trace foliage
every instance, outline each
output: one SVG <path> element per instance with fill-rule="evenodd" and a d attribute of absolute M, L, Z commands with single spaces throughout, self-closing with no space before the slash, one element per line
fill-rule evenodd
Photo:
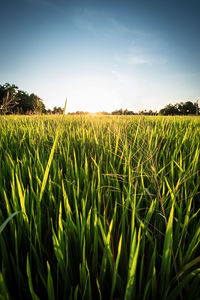
<path fill-rule="evenodd" d="M 200 233 L 199 204 L 200 182 L 199 170 L 200 160 L 200 125 L 198 117 L 178 117 L 174 118 L 134 116 L 129 118 L 122 116 L 95 117 L 83 116 L 66 116 L 62 118 L 58 116 L 0 116 L 0 223 L 3 229 L 0 235 L 0 299 L 140 299 L 189 299 L 200 299 Z"/>
<path fill-rule="evenodd" d="M 63 110 L 64 111 L 61 107 L 57 107 L 55 106 L 52 111 L 51 113 L 54 114 L 63 114 Z"/>
<path fill-rule="evenodd" d="M 168 104 L 170 105 L 165 106 L 165 108 L 161 109 L 159 113 L 161 115 L 197 115 L 199 114 L 199 110 L 198 103 L 193 103 L 190 101 L 188 101 L 184 103 L 182 102 L 178 103 L 174 105 Z"/>
<path fill-rule="evenodd" d="M 24 114 L 33 114 L 37 113 L 41 114 L 46 112 L 45 106 L 42 100 L 36 95 L 32 93 L 30 95 L 26 92 L 19 90 L 17 86 L 13 85 L 8 84 L 10 83 L 5 83 L 4 85 L 0 85 L 0 109 L 2 114 L 9 114 L 13 113 Z"/>
<path fill-rule="evenodd" d="M 70 115 L 88 115 L 89 113 L 90 112 L 79 111 L 75 111 L 77 112 L 67 113 Z"/>
<path fill-rule="evenodd" d="M 3 86 L 0 85 L 0 113 L 2 114 L 6 114 L 13 110 L 15 110 L 14 109 L 18 103 L 16 102 L 20 99 L 18 99 L 17 91 L 18 87 L 14 85 L 11 85 L 7 83 Z"/>

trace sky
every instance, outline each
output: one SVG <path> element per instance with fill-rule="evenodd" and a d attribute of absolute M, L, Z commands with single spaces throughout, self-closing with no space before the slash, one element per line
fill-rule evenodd
<path fill-rule="evenodd" d="M 47 108 L 58 106 L 63 107 L 67 96 L 67 112 L 73 112 L 79 110 L 92 112 L 101 111 L 111 112 L 116 109 L 128 109 L 136 112 L 145 109 L 159 110 L 169 103 L 173 104 L 179 102 L 200 100 L 200 0 L 80 0 L 0 0 L 0 85 L 5 83 L 16 84 L 21 90 L 37 94 L 44 102 Z"/>

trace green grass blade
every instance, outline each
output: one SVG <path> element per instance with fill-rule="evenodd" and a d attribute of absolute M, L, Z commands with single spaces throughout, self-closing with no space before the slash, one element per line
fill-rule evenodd
<path fill-rule="evenodd" d="M 121 234 L 118 246 L 118 249 L 117 256 L 114 269 L 113 276 L 112 284 L 111 293 L 110 299 L 113 299 L 113 295 L 115 290 L 116 282 L 118 271 L 119 260 L 120 258 L 121 252 L 122 240 L 122 236 Z"/>
<path fill-rule="evenodd" d="M 41 202 L 44 192 L 48 178 L 48 177 L 54 154 L 58 141 L 60 133 L 60 129 L 58 126 L 56 133 L 55 139 L 50 153 L 48 161 L 43 178 L 42 182 L 41 191 L 40 189 L 39 201 Z M 63 114 L 63 118 L 65 113 L 67 103 L 67 99 L 66 98 Z"/>
<path fill-rule="evenodd" d="M 47 261 L 47 266 L 48 274 L 47 283 L 48 295 L 48 299 L 51 300 L 55 300 L 54 290 L 53 279 L 51 273 L 51 271 L 49 263 Z"/>
<path fill-rule="evenodd" d="M 27 254 L 27 269 L 26 267 L 27 272 L 28 282 L 31 296 L 33 300 L 40 300 L 39 298 L 34 291 L 32 281 L 31 270 L 29 261 L 29 257 Z"/>
<path fill-rule="evenodd" d="M 0 229 L 0 233 L 1 233 L 12 218 L 18 214 L 22 212 L 20 211 L 16 212 L 15 212 L 11 215 L 1 224 Z"/>
<path fill-rule="evenodd" d="M 138 259 L 139 250 L 140 246 L 141 231 L 141 227 L 140 226 L 138 233 L 139 234 L 136 234 L 136 228 L 135 230 L 133 238 L 131 242 L 131 247 L 129 260 L 129 264 L 128 275 L 125 293 L 124 299 L 126 300 L 130 300 L 135 299 L 136 289 L 136 271 Z M 137 239 L 136 240 L 136 235 L 137 235 Z"/>

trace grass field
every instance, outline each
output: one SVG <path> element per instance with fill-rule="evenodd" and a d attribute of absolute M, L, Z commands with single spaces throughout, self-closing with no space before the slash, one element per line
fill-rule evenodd
<path fill-rule="evenodd" d="M 196 117 L 111 117 L 84 117 L 68 116 L 62 117 L 40 116 L 27 117 L 13 116 L 1 116 L 0 122 L 0 299 L 162 299 L 200 299 L 200 173 L 200 119 Z"/>

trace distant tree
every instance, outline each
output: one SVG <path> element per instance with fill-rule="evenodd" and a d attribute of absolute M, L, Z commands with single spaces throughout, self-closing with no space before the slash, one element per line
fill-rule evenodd
<path fill-rule="evenodd" d="M 129 111 L 129 109 L 126 114 L 127 115 L 135 115 L 137 114 L 133 111 Z"/>
<path fill-rule="evenodd" d="M 99 111 L 101 112 L 97 112 L 96 114 L 101 115 L 109 115 L 109 113 L 105 111 Z"/>
<path fill-rule="evenodd" d="M 4 85 L 0 85 L 0 113 L 3 114 L 7 114 L 12 113 L 14 109 L 18 103 L 16 102 L 19 100 L 17 95 L 17 91 L 18 87 L 14 85 L 10 85 L 9 83 L 5 83 Z"/>
<path fill-rule="evenodd" d="M 15 85 L 11 85 L 8 83 L 3 84 L 5 85 L 0 85 L 0 113 L 3 114 L 9 114 L 13 113 L 24 114 L 46 113 L 45 105 L 44 104 L 42 100 L 36 95 L 32 93 L 30 95 L 26 92 L 19 90 L 17 86 Z"/>
<path fill-rule="evenodd" d="M 33 110 L 33 106 L 31 100 L 31 99 L 28 93 L 23 91 L 19 90 L 17 95 L 19 100 L 15 110 L 16 110 L 16 113 L 26 114 L 28 112 L 32 112 Z"/>
<path fill-rule="evenodd" d="M 196 105 L 198 104 L 194 103 L 194 104 L 190 101 L 188 101 L 184 103 L 181 108 L 182 112 L 182 114 L 187 115 L 192 114 L 192 115 L 196 114 L 196 109 L 197 109 Z"/>
<path fill-rule="evenodd" d="M 165 106 L 165 108 L 160 110 L 159 114 L 164 115 L 178 115 L 179 113 L 179 111 L 177 107 L 176 106 L 176 105 L 167 104 L 169 105 Z"/>
<path fill-rule="evenodd" d="M 123 115 L 124 112 L 121 108 L 120 110 L 116 110 L 111 113 L 113 115 Z"/>
<path fill-rule="evenodd" d="M 193 103 L 190 101 L 188 101 L 184 103 L 183 102 L 177 103 L 174 105 L 169 104 L 164 108 L 160 110 L 159 114 L 162 115 L 194 115 L 198 113 L 199 115 L 199 110 L 198 103 Z"/>
<path fill-rule="evenodd" d="M 48 115 L 52 114 L 52 110 L 51 109 L 47 109 L 46 112 L 46 114 L 50 114 Z"/>
<path fill-rule="evenodd" d="M 55 106 L 52 111 L 52 114 L 63 114 L 64 110 L 63 108 L 59 107 L 57 107 Z"/>
<path fill-rule="evenodd" d="M 8 91 L 6 95 L 2 100 L 0 107 L 0 112 L 3 114 L 11 113 L 16 104 L 16 100 L 14 96 Z"/>
<path fill-rule="evenodd" d="M 45 113 L 46 111 L 45 106 L 41 99 L 36 95 L 32 93 L 29 97 L 30 99 L 30 101 L 32 105 L 32 109 L 33 113 L 38 114 Z"/>
<path fill-rule="evenodd" d="M 151 115 L 149 116 L 154 115 L 158 115 L 157 111 L 151 111 L 153 110 L 146 111 L 148 110 L 143 110 L 138 112 L 140 113 L 138 114 L 143 115 Z"/>
<path fill-rule="evenodd" d="M 195 102 L 196 110 L 196 115 L 199 115 L 200 111 L 200 109 L 198 105 L 198 99 L 196 103 Z"/>
<path fill-rule="evenodd" d="M 17 92 L 18 92 L 18 88 L 17 86 L 13 84 L 13 85 L 8 84 L 10 83 L 5 83 L 4 85 L 0 85 L 0 102 L 1 100 L 1 99 L 5 97 L 8 91 L 10 94 L 11 95 L 16 96 Z"/>
<path fill-rule="evenodd" d="M 88 115 L 90 113 L 88 112 L 80 111 L 76 111 L 75 114 L 78 115 Z"/>
<path fill-rule="evenodd" d="M 135 115 L 137 114 L 133 111 L 126 109 L 122 111 L 123 113 L 123 115 Z"/>

